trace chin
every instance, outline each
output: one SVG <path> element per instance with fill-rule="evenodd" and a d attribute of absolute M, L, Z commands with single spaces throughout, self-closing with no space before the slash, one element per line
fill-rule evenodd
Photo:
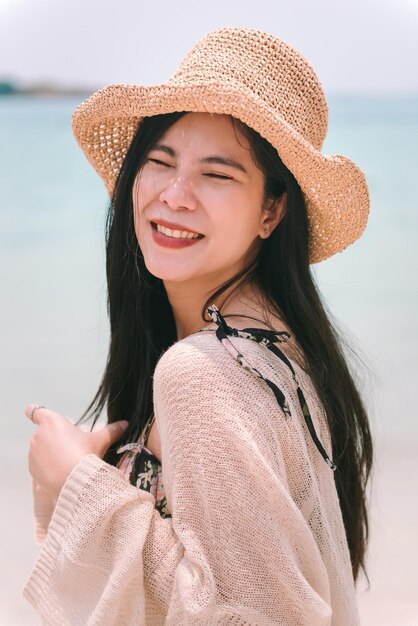
<path fill-rule="evenodd" d="M 149 263 L 144 259 L 146 267 L 150 273 L 155 277 L 160 279 L 164 281 L 177 282 L 184 282 L 190 280 L 196 276 L 188 272 L 179 268 L 177 270 L 171 266 L 168 268 L 166 264 L 154 263 Z"/>

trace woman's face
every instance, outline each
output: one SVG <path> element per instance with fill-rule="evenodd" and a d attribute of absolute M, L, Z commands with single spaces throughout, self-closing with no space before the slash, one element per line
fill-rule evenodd
<path fill-rule="evenodd" d="M 248 139 L 233 124 L 228 116 L 205 113 L 188 113 L 171 126 L 151 150 L 144 165 L 136 177 L 133 189 L 134 220 L 136 234 L 148 271 L 165 281 L 181 282 L 204 281 L 211 289 L 243 269 L 257 252 L 261 242 L 259 235 L 264 236 L 262 221 L 264 175 L 253 162 Z M 179 231 L 185 231 L 189 238 L 179 238 Z M 191 232 L 200 237 L 191 239 Z M 163 227 L 165 232 L 158 232 Z"/>

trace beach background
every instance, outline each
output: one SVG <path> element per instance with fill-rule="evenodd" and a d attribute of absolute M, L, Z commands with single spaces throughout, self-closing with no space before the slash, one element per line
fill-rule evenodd
<path fill-rule="evenodd" d="M 0 476 L 2 490 L 0 624 L 10 626 L 38 625 L 37 615 L 21 596 L 21 590 L 35 561 L 39 548 L 34 544 L 30 477 L 27 471 L 27 448 L 34 427 L 22 414 L 27 402 L 41 403 L 75 419 L 81 415 L 97 389 L 106 359 L 108 340 L 104 262 L 104 217 L 108 199 L 103 186 L 76 144 L 70 129 L 71 113 L 83 97 L 10 96 L 0 98 L 0 356 L 2 469 Z M 418 87 L 376 93 L 362 89 L 327 91 L 330 110 L 329 129 L 323 152 L 345 154 L 364 170 L 370 187 L 371 211 L 368 226 L 361 239 L 344 252 L 312 268 L 336 324 L 360 356 L 358 374 L 370 413 L 375 442 L 375 464 L 372 482 L 370 542 L 367 563 L 370 586 L 362 579 L 357 590 L 363 626 L 410 626 L 418 624 L 418 591 L 415 572 L 418 559 L 418 480 L 418 384 L 418 204 L 416 188 L 418 173 Z M 252 20 L 220 19 L 201 28 L 202 34 L 213 27 L 229 24 L 254 26 L 284 36 L 280 30 Z M 173 70 L 184 53 L 177 50 Z M 195 31 L 184 50 L 201 34 Z M 166 79 L 168 72 L 153 82 Z M 160 56 L 155 65 L 161 71 Z M 314 64 L 321 78 L 321 68 Z"/>

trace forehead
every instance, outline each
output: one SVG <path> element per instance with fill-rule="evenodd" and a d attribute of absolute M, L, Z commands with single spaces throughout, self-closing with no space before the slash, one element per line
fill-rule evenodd
<path fill-rule="evenodd" d="M 239 127 L 238 123 L 234 123 L 230 116 L 205 112 L 201 113 L 197 113 L 191 112 L 184 115 L 164 133 L 160 140 L 168 144 L 172 142 L 174 148 L 180 149 L 185 148 L 192 150 L 200 150 L 210 151 L 214 149 L 221 150 L 238 155 L 242 158 L 251 159 L 250 142 Z"/>

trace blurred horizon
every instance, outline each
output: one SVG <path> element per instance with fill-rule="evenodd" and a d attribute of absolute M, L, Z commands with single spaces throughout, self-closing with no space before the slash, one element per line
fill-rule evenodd
<path fill-rule="evenodd" d="M 47 78 L 40 80 L 25 80 L 15 76 L 11 76 L 0 74 L 0 96 L 19 95 L 49 95 L 50 91 L 51 95 L 64 96 L 76 94 L 92 94 L 112 83 L 108 83 L 101 85 L 90 85 L 79 83 L 72 81 L 61 81 Z M 326 93 L 327 98 L 348 98 L 359 99 L 366 98 L 375 99 L 406 98 L 406 99 L 418 97 L 418 86 L 412 90 L 384 91 L 354 91 L 340 89 L 332 90 L 328 90 Z M 9 85 L 13 87 L 13 90 L 9 92 L 2 92 L 2 85 Z M 136 84 L 134 83 L 125 83 L 128 84 Z"/>

